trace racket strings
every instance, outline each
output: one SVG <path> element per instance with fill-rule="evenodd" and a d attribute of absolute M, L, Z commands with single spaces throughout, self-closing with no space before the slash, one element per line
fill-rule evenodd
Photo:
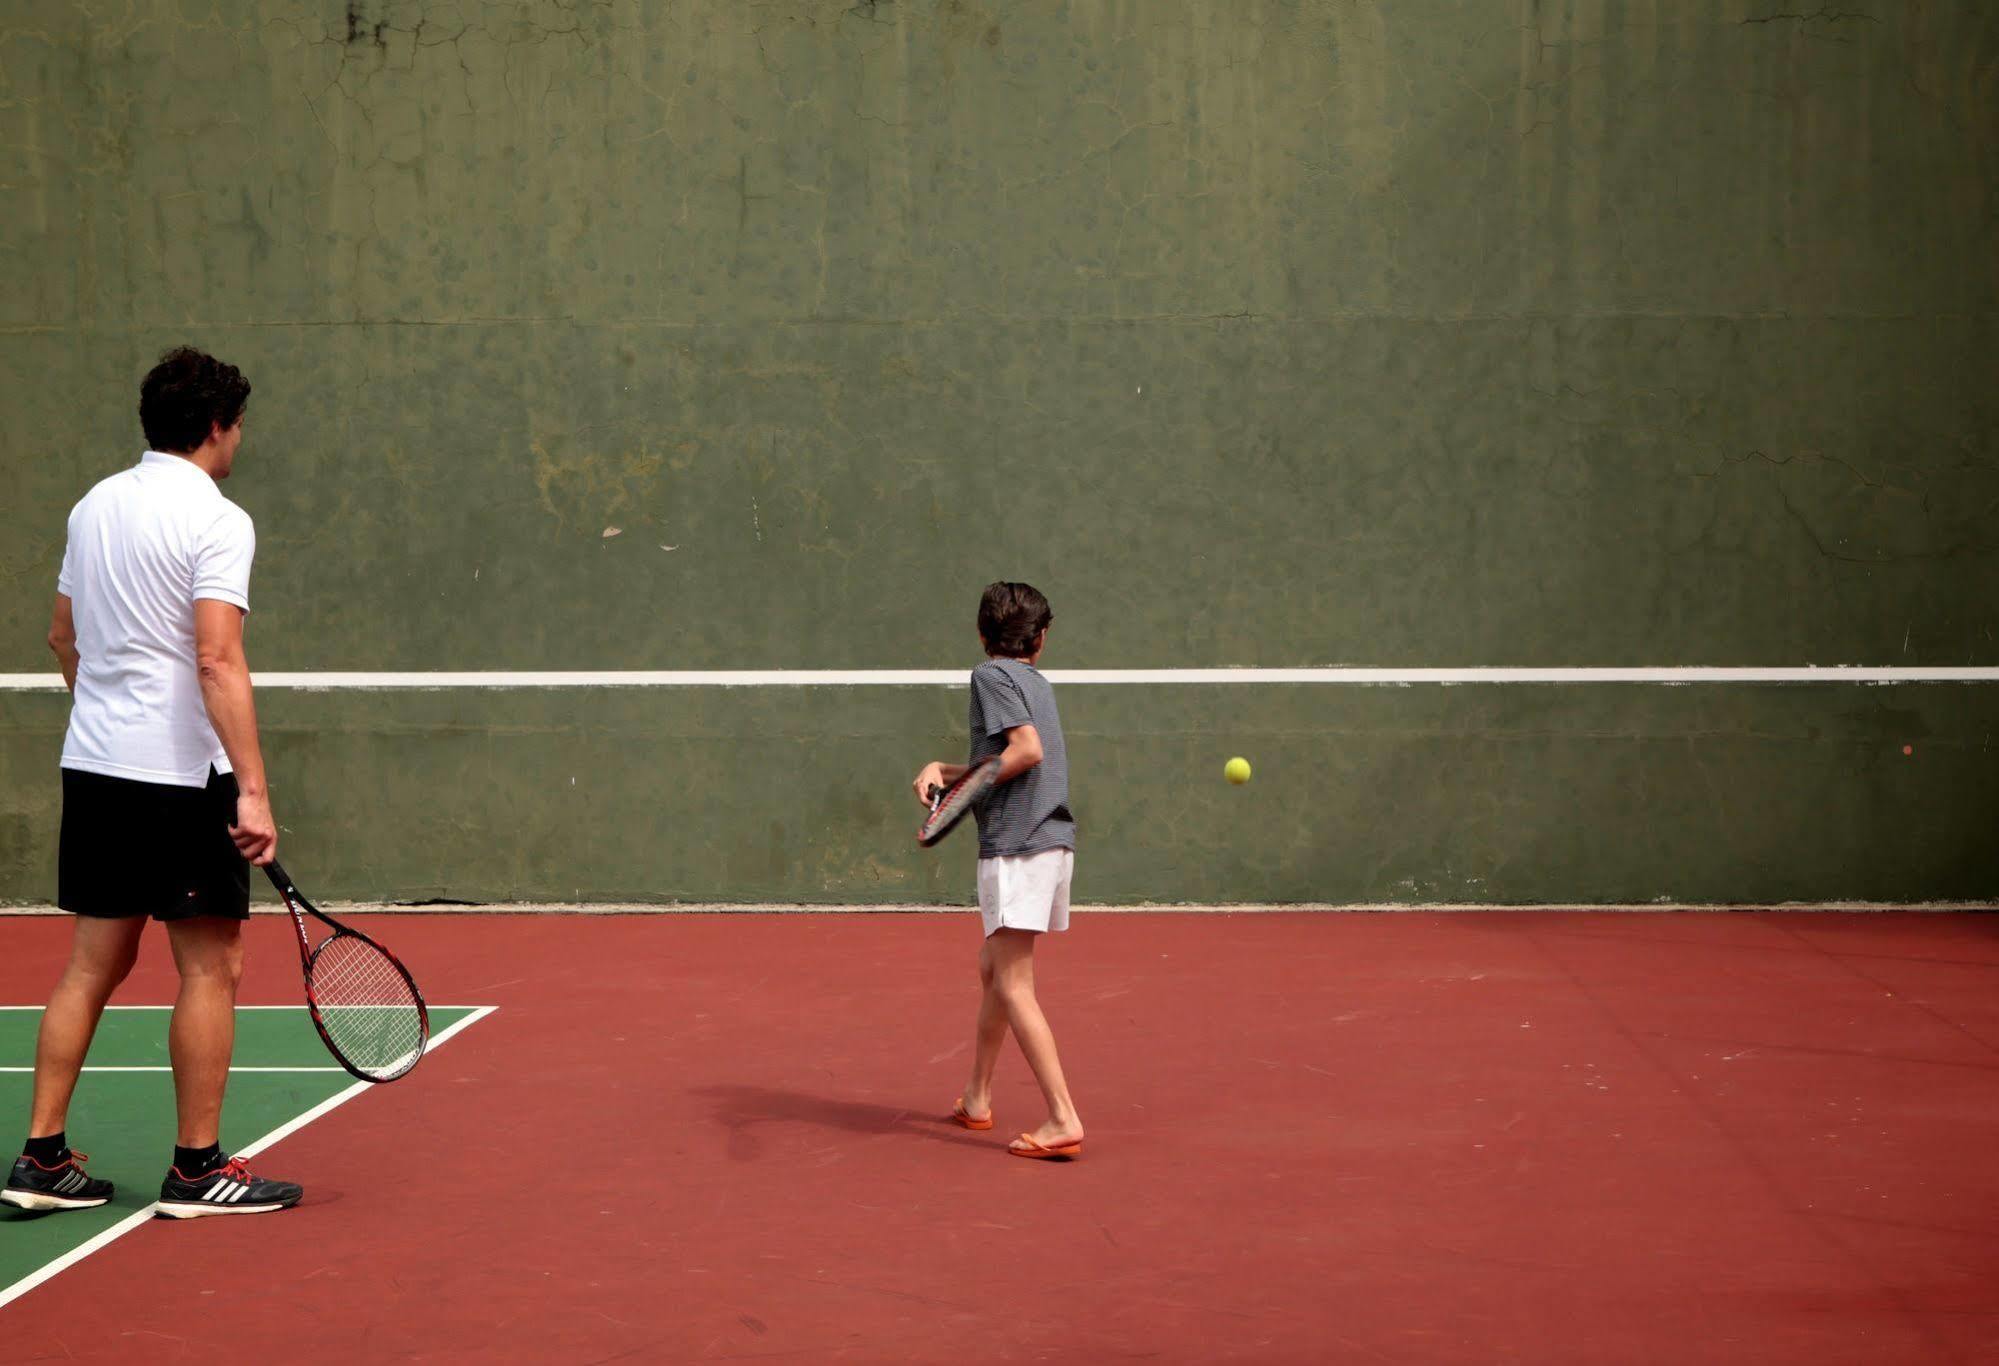
<path fill-rule="evenodd" d="M 327 940 L 313 953 L 310 980 L 311 993 L 330 1044 L 353 1066 L 373 1076 L 396 1076 L 408 1070 L 419 1059 L 426 1039 L 422 1006 L 406 975 L 383 951 L 356 936 L 342 933 Z"/>

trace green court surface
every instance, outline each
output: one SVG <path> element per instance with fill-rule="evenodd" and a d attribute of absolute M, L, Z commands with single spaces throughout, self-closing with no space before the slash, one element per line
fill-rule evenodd
<path fill-rule="evenodd" d="M 0 1208 L 0 1305 L 39 1282 L 45 1270 L 122 1225 L 142 1219 L 157 1194 L 175 1139 L 173 1087 L 167 1052 L 168 1006 L 113 1006 L 105 1012 L 71 1108 L 67 1130 L 74 1144 L 90 1154 L 90 1174 L 113 1181 L 118 1191 L 110 1203 L 98 1209 L 44 1215 Z M 224 1120 L 223 1146 L 240 1155 L 252 1155 L 337 1104 L 349 1093 L 369 1089 L 338 1066 L 324 1048 L 303 1006 L 239 1007 L 236 1046 Z M 28 1112 L 39 1007 L 0 1008 L 0 1113 L 24 1121 Z M 448 1031 L 486 1013 L 481 1007 L 451 1006 L 430 1008 L 433 1047 Z"/>

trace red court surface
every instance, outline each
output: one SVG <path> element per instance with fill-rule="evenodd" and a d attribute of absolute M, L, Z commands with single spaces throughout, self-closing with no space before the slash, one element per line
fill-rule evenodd
<path fill-rule="evenodd" d="M 968 1134 L 941 1121 L 967 1065 L 977 929 L 971 916 L 376 917 L 369 926 L 406 955 L 436 1001 L 500 1006 L 401 1083 L 365 1094 L 277 1145 L 257 1167 L 308 1184 L 306 1204 L 276 1217 L 148 1224 L 0 1311 L 0 1356 L 10 1361 L 708 1361 L 1988 1362 L 1999 1358 L 1999 918 L 1979 914 L 1088 914 L 1042 949 L 1039 981 L 1090 1136 L 1083 1160 L 1062 1166 L 1006 1157 L 1005 1138 L 1037 1119 L 1030 1079 L 1009 1045 L 993 1133 Z M 1 921 L 0 1000 L 38 1001 L 68 931 L 61 919 Z M 259 919 L 247 1001 L 291 1001 L 296 967 L 285 921 Z M 125 1000 L 168 999 L 164 945 L 155 941 Z"/>

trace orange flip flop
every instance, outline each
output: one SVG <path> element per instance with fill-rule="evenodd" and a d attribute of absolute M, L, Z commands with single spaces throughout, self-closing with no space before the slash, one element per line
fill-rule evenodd
<path fill-rule="evenodd" d="M 1018 1157 L 1047 1160 L 1063 1160 L 1080 1157 L 1082 1150 L 1081 1138 L 1069 1143 L 1045 1146 L 1036 1141 L 1027 1133 L 1023 1132 L 1007 1146 L 1009 1153 Z"/>
<path fill-rule="evenodd" d="M 992 1129 L 994 1121 L 990 1115 L 983 1119 L 973 1118 L 965 1108 L 963 1098 L 959 1097 L 954 1103 L 951 1119 L 968 1130 L 983 1131 Z"/>

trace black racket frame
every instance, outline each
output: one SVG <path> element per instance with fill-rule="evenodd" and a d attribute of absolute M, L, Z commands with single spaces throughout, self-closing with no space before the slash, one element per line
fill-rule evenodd
<path fill-rule="evenodd" d="M 376 940 L 324 913 L 304 896 L 280 864 L 274 860 L 263 868 L 293 917 L 298 940 L 307 1007 L 314 1026 L 328 1050 L 342 1068 L 360 1080 L 381 1085 L 408 1075 L 423 1058 L 431 1036 L 427 1004 L 416 982 L 399 958 Z M 419 1015 L 419 1041 L 413 1057 L 400 1071 L 388 1076 L 373 1075 L 356 1067 L 342 1052 L 331 1037 L 312 987 L 312 970 L 320 953 L 342 936 L 358 939 L 383 955 L 407 984 Z M 316 946 L 312 946 L 303 913 L 309 913 L 335 932 Z"/>
<path fill-rule="evenodd" d="M 1001 763 L 1000 755 L 991 755 L 972 763 L 953 783 L 941 788 L 933 785 L 930 792 L 931 814 L 918 829 L 917 839 L 920 846 L 933 847 L 953 831 L 976 806 L 978 797 L 966 802 L 949 820 L 933 829 L 930 822 L 938 808 L 963 787 L 975 784 L 989 790 Z"/>

